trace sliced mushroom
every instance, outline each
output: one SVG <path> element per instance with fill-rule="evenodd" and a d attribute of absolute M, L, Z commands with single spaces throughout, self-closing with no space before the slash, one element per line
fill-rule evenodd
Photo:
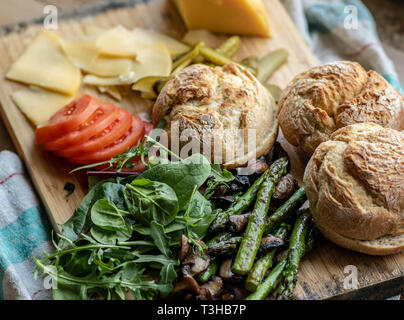
<path fill-rule="evenodd" d="M 268 234 L 261 239 L 260 248 L 259 246 L 258 254 L 262 255 L 263 254 L 267 253 L 269 250 L 285 245 L 285 241 L 282 239 L 274 236 L 270 234 Z"/>
<path fill-rule="evenodd" d="M 231 215 L 229 218 L 229 227 L 232 232 L 239 233 L 243 232 L 248 223 L 248 219 L 251 214 L 250 212 L 247 213 L 239 215 Z"/>
<path fill-rule="evenodd" d="M 279 183 L 276 185 L 275 189 L 274 198 L 277 199 L 285 199 L 290 197 L 297 187 L 297 182 L 293 176 L 289 173 L 288 173 L 280 179 Z"/>
<path fill-rule="evenodd" d="M 266 162 L 269 164 L 273 163 L 276 160 L 283 157 L 287 157 L 289 159 L 287 152 L 285 151 L 279 142 L 275 142 L 273 149 L 267 154 L 266 158 Z"/>
<path fill-rule="evenodd" d="M 200 289 L 199 285 L 195 279 L 191 276 L 187 275 L 175 281 L 173 285 L 173 289 L 168 298 L 171 298 L 176 297 L 180 295 L 184 295 L 191 292 L 195 294 L 199 294 Z"/>
<path fill-rule="evenodd" d="M 231 267 L 232 269 L 233 260 L 232 258 L 228 258 L 228 259 L 223 260 L 220 266 L 219 271 L 219 275 L 224 281 L 233 282 L 239 282 L 243 280 L 243 277 L 232 272 Z"/>
<path fill-rule="evenodd" d="M 201 286 L 200 287 L 200 291 L 198 298 L 202 300 L 212 300 L 218 298 L 222 291 L 223 286 L 223 282 L 221 278 L 217 276 L 213 276 L 211 280 L 207 283 Z"/>
<path fill-rule="evenodd" d="M 245 286 L 236 284 L 226 284 L 225 287 L 224 291 L 226 294 L 226 296 L 222 295 L 221 299 L 228 299 L 232 298 L 232 300 L 243 300 L 251 293 L 246 290 Z"/>
<path fill-rule="evenodd" d="M 221 183 L 215 187 L 214 196 L 219 197 L 224 196 L 228 193 L 229 189 L 225 184 Z"/>
<path fill-rule="evenodd" d="M 182 235 L 181 240 L 181 246 L 179 254 L 179 259 L 180 261 L 184 260 L 184 259 L 187 255 L 189 251 L 190 247 L 190 245 L 188 239 L 185 235 Z"/>
<path fill-rule="evenodd" d="M 219 208 L 226 209 L 237 200 L 236 199 L 234 196 L 227 195 L 225 196 L 215 196 L 210 198 L 210 199 L 213 203 L 215 206 L 215 208 Z"/>
<path fill-rule="evenodd" d="M 189 250 L 187 256 L 183 259 L 182 263 L 183 267 L 183 270 L 186 270 L 186 274 L 187 273 L 192 276 L 196 276 L 200 274 L 205 271 L 208 267 L 210 263 L 210 256 L 206 253 L 202 256 L 198 248 L 194 250 Z"/>

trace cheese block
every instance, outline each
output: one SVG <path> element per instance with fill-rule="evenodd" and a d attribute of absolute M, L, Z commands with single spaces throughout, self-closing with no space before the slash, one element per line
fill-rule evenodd
<path fill-rule="evenodd" d="M 13 100 L 25 116 L 36 126 L 45 122 L 60 109 L 72 101 L 74 96 L 66 95 L 51 91 L 32 86 L 25 89 L 14 91 L 11 95 Z"/>
<path fill-rule="evenodd" d="M 210 31 L 243 35 L 250 35 L 266 37 L 270 37 L 270 32 L 267 13 L 263 0 L 175 0 L 178 9 L 188 29 L 205 29 Z"/>
<path fill-rule="evenodd" d="M 63 51 L 61 39 L 53 32 L 42 30 L 31 43 L 17 61 L 12 64 L 5 78 L 12 80 L 34 85 L 69 95 L 74 95 L 77 91 L 80 85 L 81 79 L 81 74 L 80 69 L 75 66 L 67 57 Z"/>
<path fill-rule="evenodd" d="M 102 86 L 127 85 L 132 84 L 145 77 L 155 76 L 166 77 L 170 75 L 172 67 L 172 60 L 169 51 L 165 45 L 158 43 L 158 44 L 147 46 L 143 46 L 139 52 L 136 59 L 133 63 L 130 71 L 115 77 L 101 77 L 93 75 L 86 75 L 83 80 L 84 83 L 93 85 Z"/>

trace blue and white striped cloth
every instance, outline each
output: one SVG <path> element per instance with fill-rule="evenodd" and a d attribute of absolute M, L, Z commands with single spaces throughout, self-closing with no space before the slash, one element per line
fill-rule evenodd
<path fill-rule="evenodd" d="M 46 216 L 36 197 L 20 160 L 15 154 L 4 150 L 0 155 L 0 299 L 47 299 L 51 298 L 50 292 L 44 288 L 41 279 L 34 281 L 33 275 L 35 267 L 32 257 L 40 257 L 43 251 L 52 251 L 50 240 L 51 229 Z M 391 83 L 403 92 L 392 63 L 386 55 L 377 36 L 374 21 L 365 6 L 358 0 L 283 0 L 286 6 L 298 27 L 312 48 L 320 63 L 338 60 L 353 60 L 357 61 L 367 68 L 371 68 L 380 73 Z M 358 16 L 358 28 L 354 30 L 344 28 L 344 22 L 349 12 L 344 11 L 347 6 L 356 6 Z"/>
<path fill-rule="evenodd" d="M 50 298 L 50 292 L 44 289 L 41 278 L 34 282 L 33 275 L 35 267 L 32 256 L 41 256 L 43 251 L 53 251 L 50 241 L 50 225 L 44 212 L 33 190 L 28 177 L 25 172 L 22 162 L 15 153 L 3 150 L 0 154 L 0 299 L 41 299 Z"/>

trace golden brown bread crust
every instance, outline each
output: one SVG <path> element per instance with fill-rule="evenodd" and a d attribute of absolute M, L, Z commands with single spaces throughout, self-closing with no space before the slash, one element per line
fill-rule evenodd
<path fill-rule="evenodd" d="M 385 236 L 381 238 L 373 240 L 359 240 L 346 237 L 342 236 L 339 234 L 326 227 L 318 226 L 321 233 L 328 239 L 338 245 L 345 248 L 370 255 L 388 255 L 398 253 L 404 251 L 404 235 L 394 236 Z"/>
<path fill-rule="evenodd" d="M 154 105 L 152 115 L 152 120 L 155 125 L 162 119 L 167 120 L 165 128 L 169 132 L 169 137 L 177 131 L 199 141 L 201 148 L 200 152 L 209 157 L 212 162 L 222 156 L 224 166 L 228 168 L 234 168 L 246 163 L 251 159 L 266 153 L 271 149 L 276 139 L 278 127 L 277 120 L 277 107 L 272 97 L 268 92 L 248 71 L 237 64 L 229 64 L 225 66 L 213 68 L 205 65 L 195 64 L 185 69 L 168 82 L 163 88 Z M 256 148 L 248 148 L 248 130 L 256 130 Z M 188 140 L 179 142 L 180 149 L 187 144 Z M 213 141 L 218 141 L 219 145 L 214 146 Z M 206 147 L 210 142 L 211 148 Z M 235 156 L 233 151 L 238 152 Z"/>
<path fill-rule="evenodd" d="M 332 132 L 347 125 L 356 123 L 371 122 L 382 126 L 400 130 L 404 129 L 404 99 L 401 94 L 377 73 L 373 71 L 366 72 L 358 63 L 343 61 L 323 65 L 312 68 L 296 76 L 282 93 L 278 103 L 279 111 L 279 123 L 285 137 L 291 144 L 301 147 L 309 157 L 319 144 L 328 140 Z"/>
<path fill-rule="evenodd" d="M 313 216 L 320 229 L 331 231 L 342 237 L 350 238 L 354 240 L 372 240 L 387 236 L 397 236 L 404 233 L 404 133 L 392 129 L 369 123 L 363 123 L 343 127 L 332 134 L 329 141 L 322 143 L 315 151 L 306 168 L 304 176 L 304 184 Z"/>

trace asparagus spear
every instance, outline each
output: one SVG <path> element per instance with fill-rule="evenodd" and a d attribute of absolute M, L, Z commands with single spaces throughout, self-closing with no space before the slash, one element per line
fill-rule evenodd
<path fill-rule="evenodd" d="M 206 271 L 202 273 L 203 274 L 199 277 L 199 281 L 203 283 L 207 282 L 213 275 L 215 275 L 219 267 L 219 263 L 216 258 L 212 258 L 209 266 Z"/>
<path fill-rule="evenodd" d="M 221 255 L 228 255 L 234 253 L 237 249 L 238 246 L 242 239 L 242 237 L 232 237 L 232 238 L 221 241 L 215 242 L 209 245 L 208 248 L 208 252 L 212 255 L 216 256 Z"/>
<path fill-rule="evenodd" d="M 258 286 L 256 291 L 249 295 L 246 299 L 247 300 L 264 300 L 275 288 L 281 279 L 282 278 L 282 274 L 287 263 L 286 256 L 270 273 L 266 279 Z"/>
<path fill-rule="evenodd" d="M 290 217 L 291 213 L 294 213 L 307 199 L 304 187 L 301 187 L 280 207 L 269 217 L 266 221 L 265 233 L 271 233 L 280 223 L 285 221 L 286 219 Z"/>
<path fill-rule="evenodd" d="M 295 223 L 293 231 L 290 240 L 287 259 L 287 264 L 283 272 L 284 279 L 278 298 L 279 300 L 283 300 L 290 299 L 293 293 L 294 288 L 296 283 L 296 278 L 298 271 L 300 261 L 302 257 L 306 251 L 306 236 L 309 228 L 311 217 L 310 210 L 306 209 L 300 214 Z"/>
<path fill-rule="evenodd" d="M 249 221 L 232 268 L 232 272 L 243 275 L 250 271 L 253 265 L 260 243 L 263 234 L 265 229 L 265 223 L 264 219 L 268 211 L 271 198 L 275 190 L 275 186 L 281 177 L 281 176 L 285 174 L 287 170 L 287 164 L 288 162 L 286 158 L 281 158 L 274 162 L 269 169 L 269 174 L 265 176 L 265 179 L 258 193 L 256 202 L 252 213 L 249 218 Z"/>
<path fill-rule="evenodd" d="M 273 259 L 277 249 L 275 248 L 260 258 L 254 265 L 246 280 L 246 289 L 252 292 L 256 291 L 259 285 L 264 277 L 266 272 L 272 267 Z M 288 233 L 288 225 L 282 225 L 277 231 L 277 232 L 273 235 L 282 239 L 285 239 Z"/>
<path fill-rule="evenodd" d="M 266 177 L 268 176 L 270 169 L 268 169 L 255 181 L 245 193 L 241 196 L 225 211 L 219 211 L 217 215 L 215 220 L 210 227 L 212 232 L 217 232 L 225 229 L 227 223 L 230 215 L 237 215 L 241 214 L 249 207 L 256 197 L 257 193 Z"/>

